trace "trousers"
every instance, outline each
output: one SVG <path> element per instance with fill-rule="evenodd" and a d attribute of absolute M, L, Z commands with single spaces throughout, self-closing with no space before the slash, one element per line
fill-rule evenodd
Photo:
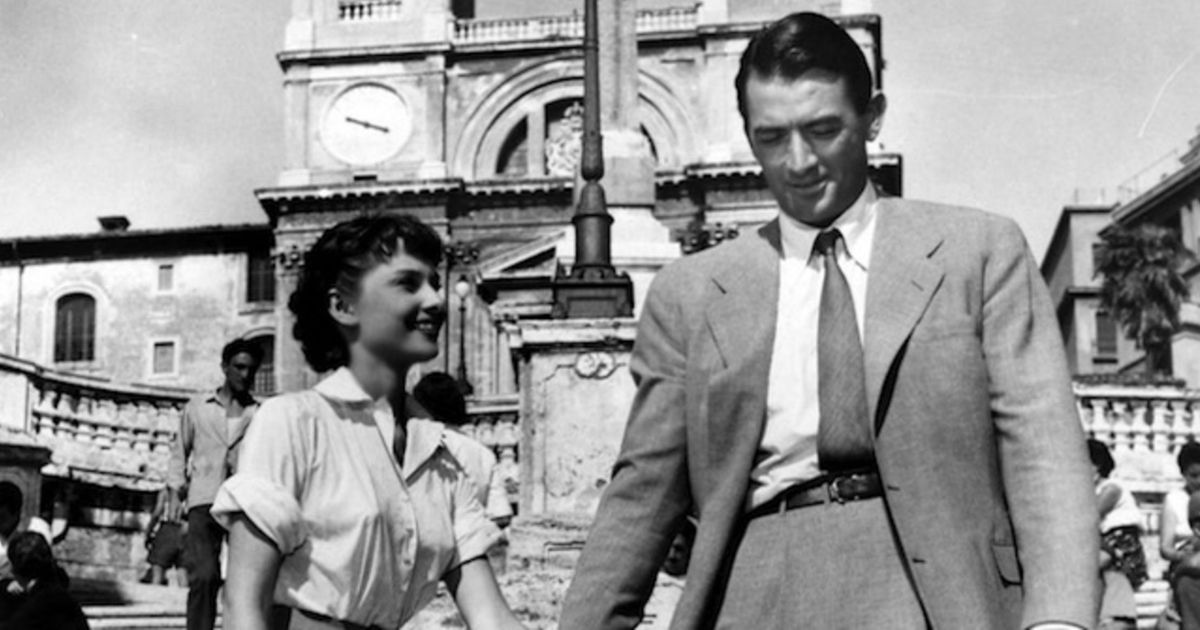
<path fill-rule="evenodd" d="M 879 497 L 860 501 L 814 505 L 746 520 L 738 538 L 725 593 L 716 617 L 716 630 L 755 628 L 766 630 L 887 628 L 891 630 L 926 630 L 930 628 L 890 524 L 883 498 Z"/>
<path fill-rule="evenodd" d="M 188 575 L 187 620 L 187 630 L 213 630 L 217 613 L 217 600 L 222 584 L 220 568 L 220 551 L 227 532 L 214 520 L 209 511 L 212 505 L 193 506 L 187 513 L 188 527 L 185 542 Z"/>

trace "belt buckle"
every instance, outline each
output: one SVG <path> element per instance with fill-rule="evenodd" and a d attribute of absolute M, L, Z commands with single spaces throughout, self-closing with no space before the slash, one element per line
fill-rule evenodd
<path fill-rule="evenodd" d="M 844 504 L 848 501 L 852 501 L 857 500 L 856 491 L 852 489 L 848 492 L 841 489 L 841 485 L 846 482 L 859 482 L 864 476 L 858 473 L 851 474 L 835 477 L 828 482 L 827 487 L 830 500 L 840 504 Z"/>
<path fill-rule="evenodd" d="M 830 500 L 839 504 L 845 504 L 846 498 L 842 496 L 840 489 L 840 483 L 846 479 L 846 477 L 835 477 L 827 483 L 827 490 Z"/>

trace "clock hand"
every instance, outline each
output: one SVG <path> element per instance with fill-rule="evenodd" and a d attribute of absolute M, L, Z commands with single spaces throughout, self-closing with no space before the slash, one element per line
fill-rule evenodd
<path fill-rule="evenodd" d="M 386 127 L 382 126 L 366 121 L 348 116 L 344 117 L 347 122 L 359 125 L 367 129 L 379 131 L 384 133 L 388 133 L 391 131 Z"/>

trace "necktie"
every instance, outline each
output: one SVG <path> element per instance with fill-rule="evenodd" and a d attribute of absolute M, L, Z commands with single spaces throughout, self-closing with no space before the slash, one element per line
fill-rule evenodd
<path fill-rule="evenodd" d="M 853 301 L 849 286 L 836 261 L 837 242 L 842 238 L 840 232 L 835 229 L 819 233 L 813 251 L 823 258 L 825 271 L 821 297 L 818 328 L 818 385 L 820 414 L 817 447 L 820 468 L 825 471 L 840 471 L 874 466 L 870 423 L 868 417 L 862 344 L 859 338 Z"/>

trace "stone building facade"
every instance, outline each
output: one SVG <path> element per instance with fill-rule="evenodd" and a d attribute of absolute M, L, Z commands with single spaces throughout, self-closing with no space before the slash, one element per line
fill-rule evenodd
<path fill-rule="evenodd" d="M 1099 290 L 1102 279 L 1095 275 L 1095 258 L 1103 231 L 1111 226 L 1132 227 L 1144 224 L 1158 225 L 1172 229 L 1179 235 L 1184 246 L 1194 254 L 1200 254 L 1200 133 L 1199 129 L 1174 165 L 1148 186 L 1132 189 L 1123 187 L 1124 200 L 1113 204 L 1067 206 L 1062 212 L 1041 265 L 1042 275 L 1050 287 L 1053 300 L 1058 309 L 1060 328 L 1068 349 L 1070 366 L 1076 374 L 1102 373 L 1139 370 L 1145 354 L 1100 307 Z M 1181 270 L 1189 285 L 1191 298 L 1182 305 L 1182 327 L 1172 338 L 1172 373 L 1192 387 L 1200 386 L 1200 307 L 1197 302 L 1200 291 L 1200 258 Z"/>
<path fill-rule="evenodd" d="M 0 240 L 0 352 L 51 368 L 121 382 L 191 390 L 214 388 L 220 381 L 220 348 L 229 340 L 240 337 L 256 340 L 273 356 L 275 325 L 275 298 L 273 264 L 270 257 L 273 235 L 264 224 L 144 231 L 125 228 L 86 234 Z M 274 391 L 269 364 L 258 387 L 262 392 Z"/>

